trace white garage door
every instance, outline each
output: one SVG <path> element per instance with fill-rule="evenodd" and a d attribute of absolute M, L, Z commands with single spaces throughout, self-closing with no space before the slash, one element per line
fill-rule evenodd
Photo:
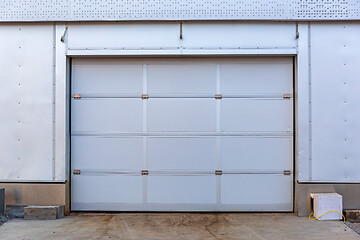
<path fill-rule="evenodd" d="M 72 210 L 137 211 L 292 211 L 293 181 L 293 58 L 128 58 L 124 59 L 73 59 L 72 73 L 71 132 L 71 204 Z"/>

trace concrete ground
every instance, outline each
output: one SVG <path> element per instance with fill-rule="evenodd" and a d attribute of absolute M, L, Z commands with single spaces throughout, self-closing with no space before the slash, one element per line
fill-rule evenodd
<path fill-rule="evenodd" d="M 353 223 L 351 222 L 347 222 L 346 225 L 354 231 L 360 235 L 360 223 L 358 222 Z"/>
<path fill-rule="evenodd" d="M 256 240 L 280 240 L 284 239 L 319 240 L 351 240 L 360 239 L 358 235 L 341 221 L 311 221 L 304 217 L 298 217 L 292 214 L 233 214 L 169 213 L 129 213 L 125 214 L 73 214 L 62 219 L 45 221 L 16 219 L 11 220 L 0 227 L 0 239 L 13 240 L 24 239 L 28 240 L 33 239 L 39 240 L 60 239 L 72 240 L 79 239 L 104 239 L 145 240 L 180 239 L 188 240 L 209 239 L 220 239 L 233 240 L 237 239 Z"/>

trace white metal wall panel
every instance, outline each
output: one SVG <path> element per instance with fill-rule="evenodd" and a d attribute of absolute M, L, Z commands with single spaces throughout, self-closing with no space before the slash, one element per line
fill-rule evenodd
<path fill-rule="evenodd" d="M 326 20 L 339 19 L 343 20 L 360 18 L 359 14 L 360 2 L 357 0 L 294 0 L 282 1 L 264 0 L 260 1 L 246 0 L 241 1 L 235 0 L 226 0 L 222 1 L 212 0 L 200 0 L 196 1 L 184 0 L 177 1 L 161 0 L 149 0 L 145 1 L 141 0 L 122 1 L 102 0 L 92 1 L 94 0 L 49 0 L 45 1 L 39 0 L 3 0 L 0 4 L 0 21 L 77 21 L 84 20 L 88 21 L 103 20 L 169 20 L 212 20 L 233 19 L 252 20 L 256 19 L 273 20 Z"/>
<path fill-rule="evenodd" d="M 72 94 L 84 93 L 81 98 L 72 100 L 72 170 L 80 170 L 80 175 L 74 174 L 74 182 L 83 176 L 94 181 L 93 176 L 97 179 L 96 187 L 111 188 L 119 180 L 132 181 L 127 176 L 132 176 L 137 179 L 132 185 L 140 195 L 123 198 L 103 190 L 104 197 L 89 201 L 83 196 L 91 197 L 89 186 L 80 191 L 84 196 L 73 193 L 72 210 L 80 210 L 197 211 L 292 211 L 292 201 L 293 135 L 292 130 L 292 58 L 245 58 L 241 59 L 227 58 L 149 58 L 123 59 L 115 60 L 89 59 L 75 59 L 73 65 Z M 265 188 L 267 193 L 281 189 L 282 193 L 266 200 L 258 194 L 254 194 L 258 202 L 251 203 L 251 196 L 254 187 Z M 100 86 L 90 91 L 83 91 L 83 85 L 89 83 L 84 79 L 90 79 L 94 85 L 108 84 L 114 86 Z M 82 180 L 72 186 L 74 192 L 86 182 Z M 133 78 L 137 85 L 136 90 L 130 94 L 133 85 L 129 84 Z M 256 65 L 264 72 L 260 74 L 254 71 Z M 243 183 L 230 183 L 228 179 L 239 180 Z M 216 170 L 222 170 L 224 175 L 215 175 Z M 124 88 L 119 84 L 115 80 L 124 81 Z M 127 190 L 121 183 L 119 191 Z M 267 92 L 268 81 L 273 83 Z M 85 68 L 92 68 L 88 75 Z M 290 175 L 284 175 L 285 170 L 289 171 Z M 123 66 L 136 66 L 127 69 Z M 102 81 L 104 77 L 110 79 Z M 268 181 L 265 185 L 261 181 Z M 216 98 L 215 94 L 222 96 Z M 232 81 L 234 86 L 231 91 Z"/>
<path fill-rule="evenodd" d="M 289 55 L 296 54 L 296 23 L 274 23 L 259 22 L 255 23 L 233 22 L 215 22 L 210 24 L 203 22 L 199 22 L 195 23 L 189 22 L 180 23 L 176 22 L 162 23 L 109 23 L 105 22 L 99 23 L 93 23 L 85 22 L 83 23 L 70 23 L 64 39 L 67 50 L 67 55 L 72 56 L 117 56 L 121 55 L 126 56 L 148 55 L 152 56 L 157 55 L 212 55 L 216 54 L 221 55 L 226 55 L 245 54 L 250 55 L 263 54 L 273 55 L 277 54 L 282 55 Z"/>
<path fill-rule="evenodd" d="M 76 24 L 71 24 L 69 27 L 67 39 L 69 49 L 83 49 L 94 50 L 105 49 L 109 50 L 114 49 L 122 49 L 126 50 L 141 49 L 145 49 L 177 48 L 179 44 L 179 24 L 173 23 L 146 23 L 142 24 L 130 23 L 125 23 L 121 24 L 115 23 L 80 23 Z"/>
<path fill-rule="evenodd" d="M 63 33 L 66 27 L 64 23 L 56 23 L 54 25 L 55 31 L 53 36 L 54 43 L 55 63 L 54 70 L 55 80 L 54 86 L 55 114 L 54 132 L 55 138 L 55 152 L 54 167 L 53 171 L 55 180 L 61 181 L 65 181 L 69 179 L 70 163 L 70 124 L 69 106 L 70 106 L 70 77 L 70 61 L 66 56 L 66 46 L 60 40 Z"/>
<path fill-rule="evenodd" d="M 254 23 L 221 23 L 217 22 L 212 24 L 190 23 L 183 24 L 183 46 L 185 49 L 192 48 L 210 48 L 214 49 L 223 48 L 235 49 L 242 48 L 295 48 L 296 44 L 296 40 L 295 36 L 296 32 L 295 25 L 291 23 L 264 23 L 260 24 Z"/>
<path fill-rule="evenodd" d="M 359 107 L 360 103 L 358 90 L 360 87 L 359 79 L 360 71 L 359 65 L 360 61 L 360 44 L 358 40 L 360 35 L 360 25 L 353 23 L 342 24 L 340 23 L 330 25 L 318 23 L 313 23 L 311 27 L 311 91 L 312 149 L 312 180 L 326 182 L 356 182 L 360 181 L 360 176 L 357 170 L 360 169 L 360 163 L 358 160 L 360 156 L 360 152 L 359 148 L 360 142 L 358 135 L 360 128 L 360 124 L 358 119 L 360 115 Z"/>
<path fill-rule="evenodd" d="M 0 179 L 4 181 L 50 181 L 54 179 L 54 146 L 53 123 L 54 119 L 53 104 L 54 59 L 53 30 L 53 25 L 48 24 L 28 25 L 21 25 L 9 24 L 0 26 L 0 132 L 0 143 L 1 147 L 0 156 Z"/>
<path fill-rule="evenodd" d="M 309 30 L 310 28 L 309 23 L 302 23 L 298 25 L 299 36 L 298 41 L 298 52 L 296 60 L 295 83 L 295 99 L 296 97 L 295 117 L 296 135 L 295 148 L 296 156 L 295 154 L 296 168 L 296 177 L 299 182 L 311 180 L 311 149 L 310 145 L 311 141 L 311 126 L 310 111 L 311 107 L 310 102 L 311 101 L 310 94 L 311 80 L 309 72 L 311 68 L 310 61 L 309 41 L 310 39 Z"/>

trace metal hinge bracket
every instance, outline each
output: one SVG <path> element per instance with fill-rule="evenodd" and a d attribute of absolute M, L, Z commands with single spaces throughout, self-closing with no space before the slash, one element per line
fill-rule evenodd
<path fill-rule="evenodd" d="M 290 99 L 291 97 L 291 95 L 289 94 L 284 94 L 283 97 L 283 99 Z"/>
<path fill-rule="evenodd" d="M 223 174 L 222 170 L 215 170 L 215 175 L 222 175 Z"/>
<path fill-rule="evenodd" d="M 298 23 L 296 23 L 296 39 L 299 39 L 299 34 L 298 27 Z"/>
<path fill-rule="evenodd" d="M 141 175 L 148 175 L 149 173 L 149 171 L 147 170 L 142 170 L 141 173 Z"/>
<path fill-rule="evenodd" d="M 291 175 L 291 171 L 289 170 L 284 170 L 283 174 L 286 175 Z"/>
<path fill-rule="evenodd" d="M 74 170 L 73 173 L 75 175 L 80 175 L 81 173 L 81 171 L 79 170 Z"/>
<path fill-rule="evenodd" d="M 81 95 L 79 94 L 75 94 L 74 97 L 74 99 L 81 99 Z"/>
<path fill-rule="evenodd" d="M 222 99 L 222 95 L 220 94 L 216 94 L 215 97 L 215 99 Z"/>
<path fill-rule="evenodd" d="M 65 42 L 66 34 L 67 36 L 68 27 L 66 27 L 64 33 L 61 37 L 60 41 L 64 43 Z"/>
<path fill-rule="evenodd" d="M 149 99 L 149 96 L 146 94 L 142 94 L 141 98 L 144 100 L 145 99 Z"/>
<path fill-rule="evenodd" d="M 183 34 L 182 23 L 180 23 L 180 36 L 179 36 L 182 41 L 183 38 Z"/>

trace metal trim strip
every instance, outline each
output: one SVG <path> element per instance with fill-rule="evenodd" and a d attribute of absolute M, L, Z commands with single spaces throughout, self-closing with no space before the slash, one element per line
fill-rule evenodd
<path fill-rule="evenodd" d="M 221 136 L 228 137 L 235 136 L 233 137 L 241 136 L 245 136 L 264 137 L 268 136 L 269 137 L 292 137 L 293 135 L 292 131 L 276 132 L 150 132 L 144 133 L 146 132 L 118 133 L 96 132 L 78 132 L 74 131 L 70 136 L 86 136 L 97 137 L 95 136 L 102 137 L 217 137 Z"/>

